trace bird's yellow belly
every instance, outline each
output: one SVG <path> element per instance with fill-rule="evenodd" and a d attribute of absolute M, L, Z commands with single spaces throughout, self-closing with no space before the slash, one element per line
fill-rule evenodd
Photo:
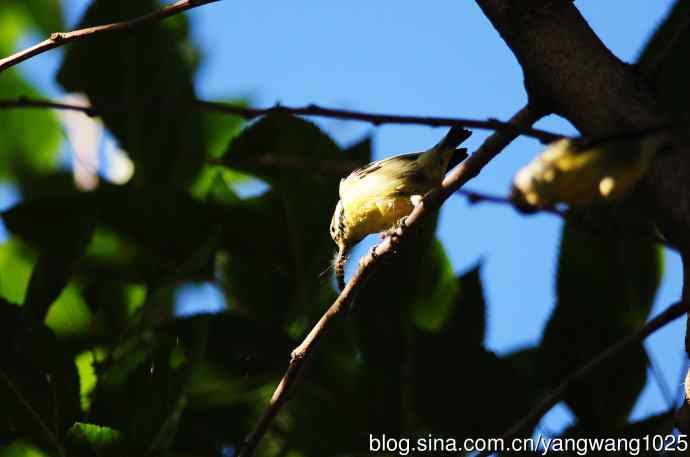
<path fill-rule="evenodd" d="M 345 207 L 345 214 L 348 221 L 348 231 L 347 238 L 353 243 L 360 240 L 369 234 L 381 232 L 390 228 L 403 217 L 411 213 L 414 207 L 408 195 L 399 197 L 390 197 L 383 199 L 373 199 L 365 204 L 361 205 L 348 205 L 352 208 Z"/>

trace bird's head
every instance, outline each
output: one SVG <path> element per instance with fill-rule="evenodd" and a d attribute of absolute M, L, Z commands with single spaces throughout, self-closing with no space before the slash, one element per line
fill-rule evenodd
<path fill-rule="evenodd" d="M 344 251 L 346 238 L 345 235 L 345 218 L 344 209 L 341 201 L 338 201 L 331 221 L 330 228 L 330 233 L 333 240 L 342 252 L 343 249 Z"/>

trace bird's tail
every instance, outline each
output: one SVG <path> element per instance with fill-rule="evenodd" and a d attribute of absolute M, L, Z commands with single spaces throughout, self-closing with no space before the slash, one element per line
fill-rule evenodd
<path fill-rule="evenodd" d="M 421 155 L 419 159 L 421 166 L 425 168 L 435 175 L 442 177 L 448 170 L 456 165 L 467 156 L 467 150 L 463 148 L 457 149 L 458 146 L 471 135 L 470 131 L 458 126 L 453 126 L 442 140 L 433 147 Z"/>
<path fill-rule="evenodd" d="M 466 158 L 468 157 L 467 148 L 457 148 L 454 152 L 450 159 L 445 171 L 447 172 L 456 166 Z"/>
<path fill-rule="evenodd" d="M 344 269 L 348 258 L 346 249 L 340 248 L 335 255 L 333 261 L 333 267 L 335 274 L 338 287 L 341 292 L 345 287 L 345 274 Z"/>
<path fill-rule="evenodd" d="M 437 150 L 441 150 L 445 151 L 450 150 L 454 150 L 464 141 L 471 136 L 471 131 L 459 126 L 452 126 L 444 138 L 436 145 L 431 149 Z"/>

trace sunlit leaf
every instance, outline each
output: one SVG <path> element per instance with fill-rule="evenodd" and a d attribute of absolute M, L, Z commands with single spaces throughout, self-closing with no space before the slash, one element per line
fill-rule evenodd
<path fill-rule="evenodd" d="M 64 25 L 61 5 L 59 0 L 5 0 L 9 5 L 3 5 L 4 8 L 14 6 L 25 15 L 27 21 L 33 24 L 43 34 L 47 35 L 54 32 L 64 31 Z"/>
<path fill-rule="evenodd" d="M 0 457 L 48 457 L 48 454 L 39 448 L 30 444 L 24 440 L 16 440 L 10 444 L 1 448 L 0 449 Z"/>
<path fill-rule="evenodd" d="M 27 173 L 45 173 L 55 168 L 58 163 L 58 155 L 61 138 L 61 131 L 56 117 L 51 111 L 43 110 L 36 110 L 2 109 L 0 113 L 0 123 L 3 127 L 3 135 L 0 135 L 0 180 L 6 180 Z M 41 95 L 13 70 L 9 70 L 0 74 L 0 98 L 15 98 L 19 96 L 36 97 Z"/>
<path fill-rule="evenodd" d="M 71 454 L 76 455 L 86 455 L 100 457 L 121 455 L 125 446 L 123 434 L 115 429 L 94 424 L 77 422 L 69 430 L 67 436 Z"/>

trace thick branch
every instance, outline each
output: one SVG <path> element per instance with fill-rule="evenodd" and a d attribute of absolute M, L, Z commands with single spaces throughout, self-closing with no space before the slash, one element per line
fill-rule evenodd
<path fill-rule="evenodd" d="M 126 30 L 159 21 L 171 16 L 178 14 L 192 8 L 219 1 L 221 0 L 180 0 L 157 11 L 131 20 L 118 22 L 86 28 L 68 32 L 55 32 L 47 39 L 29 48 L 18 52 L 0 60 L 0 73 L 9 68 L 35 56 L 71 42 L 89 38 L 107 32 Z"/>
<path fill-rule="evenodd" d="M 660 314 L 648 322 L 636 332 L 620 340 L 595 357 L 565 378 L 558 387 L 549 393 L 536 407 L 513 426 L 501 437 L 504 443 L 509 443 L 516 437 L 538 422 L 551 408 L 561 401 L 570 386 L 583 378 L 605 362 L 616 356 L 632 345 L 640 343 L 650 335 L 686 313 L 690 310 L 690 302 L 681 301 L 670 306 Z M 485 456 L 490 453 L 480 453 L 480 456 Z"/>
<path fill-rule="evenodd" d="M 374 125 L 389 124 L 424 125 L 436 127 L 441 126 L 459 126 L 469 128 L 492 130 L 508 129 L 536 139 L 544 143 L 552 142 L 563 137 L 562 135 L 530 127 L 521 127 L 513 125 L 509 122 L 503 122 L 496 119 L 480 120 L 475 119 L 427 116 L 410 116 L 394 114 L 374 113 L 323 107 L 312 104 L 301 107 L 291 107 L 280 105 L 267 108 L 253 108 L 227 103 L 204 101 L 200 100 L 184 101 L 169 100 L 149 104 L 150 110 L 175 109 L 183 111 L 191 109 L 204 112 L 216 112 L 239 116 L 250 120 L 270 113 L 279 112 L 295 115 L 321 117 L 367 122 Z M 90 116 L 95 116 L 102 112 L 125 111 L 129 109 L 126 105 L 111 104 L 97 107 L 21 97 L 16 99 L 0 99 L 0 109 L 38 108 L 47 109 L 68 110 L 82 112 Z"/>
<path fill-rule="evenodd" d="M 640 82 L 639 76 L 632 66 L 625 64 L 612 54 L 594 33 L 571 0 L 475 0 L 516 56 L 524 72 L 525 82 L 529 97 L 538 101 L 569 120 L 585 135 L 593 137 L 605 136 L 620 132 L 648 129 L 657 126 L 661 121 L 655 112 L 654 101 Z"/>
<path fill-rule="evenodd" d="M 645 131 L 668 123 L 635 67 L 625 64 L 610 52 L 594 33 L 570 0 L 475 0 L 514 53 L 522 68 L 529 97 L 568 119 L 585 135 L 591 137 L 605 137 L 631 131 Z M 675 141 L 671 152 L 662 155 L 655 160 L 645 181 L 647 205 L 655 222 L 665 237 L 685 251 L 690 251 L 690 160 L 687 152 L 687 140 L 680 139 Z"/>
<path fill-rule="evenodd" d="M 498 131 L 488 138 L 477 151 L 446 176 L 441 187 L 428 193 L 420 204 L 416 206 L 406 221 L 406 225 L 397 237 L 388 237 L 375 248 L 373 252 L 363 258 L 356 273 L 336 300 L 312 329 L 300 345 L 293 351 L 290 365 L 274 393 L 267 409 L 241 450 L 240 457 L 249 457 L 253 454 L 259 442 L 284 404 L 292 386 L 302 371 L 307 361 L 315 350 L 321 337 L 325 334 L 335 318 L 341 314 L 352 302 L 367 280 L 386 258 L 394 257 L 397 246 L 405 243 L 409 232 L 417 225 L 418 221 L 441 206 L 443 202 L 468 181 L 477 175 L 486 164 L 519 135 L 517 131 L 530 126 L 546 114 L 527 106 L 520 111 L 509 121 L 515 127 Z"/>

